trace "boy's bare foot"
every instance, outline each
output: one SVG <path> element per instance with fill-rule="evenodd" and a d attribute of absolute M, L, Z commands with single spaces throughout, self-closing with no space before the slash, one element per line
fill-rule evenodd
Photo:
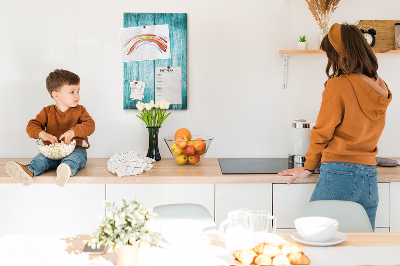
<path fill-rule="evenodd" d="M 70 177 L 72 173 L 71 169 L 68 164 L 64 163 L 61 163 L 57 168 L 57 176 L 55 180 L 56 185 L 61 186 L 59 187 L 64 187 L 66 183 Z"/>
<path fill-rule="evenodd" d="M 19 164 L 19 163 L 13 161 L 6 163 L 6 170 L 8 174 L 9 175 L 20 183 L 25 186 L 28 186 L 33 184 L 33 175 L 32 173 L 27 166 Z"/>

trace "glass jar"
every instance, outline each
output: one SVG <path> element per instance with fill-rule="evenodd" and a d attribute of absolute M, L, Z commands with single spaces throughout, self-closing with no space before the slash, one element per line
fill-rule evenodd
<path fill-rule="evenodd" d="M 292 122 L 292 129 L 290 142 L 289 157 L 289 168 L 298 167 L 303 167 L 305 160 L 305 156 L 308 150 L 310 142 L 311 122 L 304 119 L 299 119 Z"/>
<path fill-rule="evenodd" d="M 400 23 L 395 23 L 395 48 L 396 50 L 400 50 Z"/>

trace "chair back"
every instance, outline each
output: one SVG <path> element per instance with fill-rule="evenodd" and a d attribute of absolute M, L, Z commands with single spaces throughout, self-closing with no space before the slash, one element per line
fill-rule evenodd
<path fill-rule="evenodd" d="M 332 218 L 338 220 L 340 220 L 339 223 L 338 231 L 343 232 L 373 232 L 371 224 L 367 214 L 363 206 L 358 203 L 349 201 L 331 200 L 321 200 L 317 201 L 313 201 L 308 203 L 301 216 L 320 216 Z M 344 218 L 341 220 L 339 219 Z"/>
<path fill-rule="evenodd" d="M 203 206 L 198 204 L 188 203 L 181 203 L 177 204 L 169 204 L 157 206 L 153 208 L 153 211 L 159 215 L 156 219 L 158 224 L 168 220 L 175 219 L 189 219 L 198 221 L 202 224 L 203 232 L 211 232 L 209 231 L 217 232 L 217 228 L 213 218 L 207 209 Z"/>

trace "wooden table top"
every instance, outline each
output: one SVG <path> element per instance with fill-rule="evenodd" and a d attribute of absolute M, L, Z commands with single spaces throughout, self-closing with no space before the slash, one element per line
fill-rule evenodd
<path fill-rule="evenodd" d="M 63 262 L 63 265 L 106 265 L 111 256 L 112 252 L 110 251 L 103 255 L 89 255 L 82 252 L 83 248 L 89 237 L 88 235 L 56 236 L 54 235 L 7 235 L 0 238 L 0 251 L 4 252 L 0 259 L 0 264 L 5 265 L 26 265 L 27 261 L 43 262 L 43 265 L 57 265 L 52 263 Z M 348 238 L 343 242 L 332 247 L 344 247 L 348 246 L 359 247 L 400 247 L 400 233 L 347 233 Z M 211 235 L 212 239 L 211 245 L 222 248 L 224 248 L 224 244 L 219 239 L 217 235 Z M 283 237 L 287 241 L 299 245 L 303 245 L 294 241 L 289 234 L 277 234 Z M 17 264 L 20 262 L 24 264 Z"/>
<path fill-rule="evenodd" d="M 286 176 L 279 176 L 275 174 L 222 174 L 217 158 L 205 158 L 199 166 L 184 165 L 178 166 L 172 158 L 164 158 L 160 161 L 154 163 L 152 169 L 137 176 L 119 177 L 111 173 L 107 169 L 107 164 L 108 158 L 89 158 L 87 164 L 83 169 L 79 170 L 76 176 L 70 178 L 68 184 L 209 184 L 232 183 L 287 183 L 290 177 Z M 377 167 L 378 171 L 378 182 L 400 182 L 400 167 Z M 25 158 L 0 158 L 0 184 L 16 184 L 17 182 L 6 173 L 5 166 L 8 161 L 16 161 L 23 164 L 29 163 L 31 159 Z M 34 184 L 53 184 L 56 174 L 55 170 L 51 170 L 43 174 L 34 178 Z M 318 175 L 314 175 L 308 178 L 301 178 L 297 179 L 292 183 L 316 183 L 318 179 Z"/>

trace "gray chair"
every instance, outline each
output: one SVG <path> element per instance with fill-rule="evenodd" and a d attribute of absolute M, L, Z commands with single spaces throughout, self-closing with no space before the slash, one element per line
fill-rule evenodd
<path fill-rule="evenodd" d="M 155 218 L 156 225 L 160 226 L 164 220 L 165 221 L 173 219 L 188 219 L 195 220 L 201 223 L 203 229 L 203 233 L 209 233 L 209 234 L 218 232 L 216 225 L 212 216 L 207 209 L 203 206 L 198 204 L 186 203 L 181 203 L 179 204 L 170 204 L 157 206 L 153 208 L 153 211 L 159 215 Z"/>
<path fill-rule="evenodd" d="M 339 219 L 343 218 L 344 219 L 339 221 L 338 231 L 343 232 L 373 232 L 373 230 L 367 214 L 364 208 L 358 203 L 353 202 L 349 201 L 331 200 L 321 200 L 317 201 L 313 201 L 308 203 L 301 216 L 318 216 L 327 217 L 339 220 Z"/>

